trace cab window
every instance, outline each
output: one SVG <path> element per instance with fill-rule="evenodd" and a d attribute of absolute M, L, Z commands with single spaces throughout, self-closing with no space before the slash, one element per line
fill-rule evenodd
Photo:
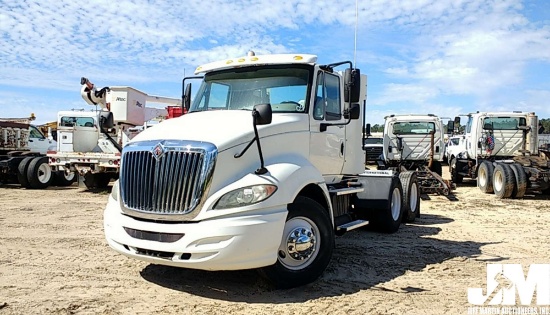
<path fill-rule="evenodd" d="M 342 116 L 341 112 L 340 77 L 324 72 L 319 72 L 317 79 L 316 97 L 315 100 L 313 114 L 313 118 L 317 120 L 340 120 Z"/>
<path fill-rule="evenodd" d="M 32 138 L 45 139 L 45 137 L 36 127 L 32 126 L 31 125 L 30 130 L 29 138 Z"/>

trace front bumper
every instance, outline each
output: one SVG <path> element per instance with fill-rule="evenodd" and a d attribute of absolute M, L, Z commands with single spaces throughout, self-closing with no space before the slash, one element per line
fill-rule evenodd
<path fill-rule="evenodd" d="M 275 209 L 266 209 L 260 214 L 251 215 L 246 213 L 229 217 L 211 219 L 192 223 L 162 223 L 138 220 L 121 213 L 119 203 L 110 196 L 109 201 L 104 212 L 104 227 L 106 239 L 109 245 L 118 252 L 129 257 L 152 263 L 186 268 L 208 270 L 236 270 L 256 268 L 275 264 L 287 213 L 287 208 Z"/>

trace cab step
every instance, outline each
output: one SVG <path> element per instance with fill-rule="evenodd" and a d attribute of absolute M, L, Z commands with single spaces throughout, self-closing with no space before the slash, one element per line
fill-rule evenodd
<path fill-rule="evenodd" d="M 369 224 L 369 221 L 365 220 L 356 220 L 337 226 L 337 229 L 336 227 L 337 232 L 343 233 L 365 226 Z"/>

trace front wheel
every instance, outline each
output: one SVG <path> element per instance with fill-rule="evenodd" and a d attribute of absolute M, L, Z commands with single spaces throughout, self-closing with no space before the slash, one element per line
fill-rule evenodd
<path fill-rule="evenodd" d="M 288 213 L 277 255 L 277 262 L 273 265 L 260 269 L 260 273 L 277 288 L 290 288 L 307 284 L 317 279 L 325 270 L 331 260 L 334 244 L 334 235 L 331 222 L 325 209 L 317 202 L 309 198 L 299 196 L 288 208 Z"/>

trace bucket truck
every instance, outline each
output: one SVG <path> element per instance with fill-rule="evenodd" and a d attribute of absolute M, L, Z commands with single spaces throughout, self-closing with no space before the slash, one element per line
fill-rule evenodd
<path fill-rule="evenodd" d="M 81 96 L 89 105 L 96 106 L 96 110 L 90 111 L 62 111 L 58 112 L 57 126 L 58 140 L 56 150 L 48 151 L 49 164 L 53 170 L 69 173 L 74 172 L 78 174 L 87 188 L 105 188 L 112 178 L 118 178 L 121 150 L 126 143 L 147 126 L 147 122 L 156 118 L 166 120 L 170 107 L 179 107 L 181 103 L 180 99 L 171 98 L 149 95 L 131 87 L 105 87 L 98 89 L 87 78 L 81 78 Z M 169 108 L 158 108 L 146 107 L 147 102 L 170 104 Z"/>

